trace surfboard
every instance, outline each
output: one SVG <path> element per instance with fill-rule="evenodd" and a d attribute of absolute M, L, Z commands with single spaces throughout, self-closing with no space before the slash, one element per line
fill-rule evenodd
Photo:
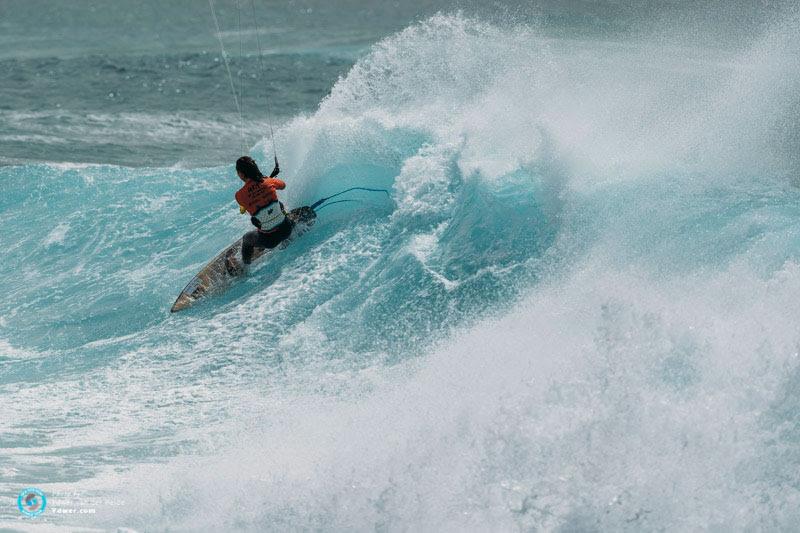
<path fill-rule="evenodd" d="M 242 237 L 238 240 L 223 250 L 204 266 L 202 270 L 196 275 L 192 279 L 180 293 L 170 311 L 174 313 L 185 309 L 191 306 L 199 300 L 211 295 L 219 295 L 247 274 L 243 264 L 241 255 Z M 272 249 L 255 249 L 251 265 L 261 261 L 277 251 L 284 249 L 309 230 L 316 220 L 316 213 L 312 207 L 304 206 L 290 211 L 287 215 L 294 223 L 293 229 L 290 235 L 276 247 Z"/>

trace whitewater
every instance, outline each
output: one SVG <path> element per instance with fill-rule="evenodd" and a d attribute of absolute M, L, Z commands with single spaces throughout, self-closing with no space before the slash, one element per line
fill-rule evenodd
<path fill-rule="evenodd" d="M 167 311 L 181 288 L 209 259 L 248 229 L 233 203 L 233 159 L 211 166 L 137 166 L 45 161 L 0 165 L 0 400 L 0 525 L 13 528 L 127 528 L 138 531 L 393 530 L 453 531 L 792 530 L 800 526 L 800 67 L 797 15 L 778 16 L 741 47 L 700 47 L 655 37 L 629 41 L 552 38 L 534 23 L 484 20 L 452 11 L 424 18 L 370 46 L 314 109 L 281 120 L 276 129 L 287 206 L 301 206 L 349 187 L 387 188 L 391 197 L 354 192 L 350 201 L 323 209 L 315 228 L 229 292 L 173 316 Z M 16 494 L 31 485 L 53 494 L 47 505 L 92 507 L 95 513 L 20 518 Z M 272 159 L 271 142 L 265 135 L 249 152 L 266 168 Z"/>

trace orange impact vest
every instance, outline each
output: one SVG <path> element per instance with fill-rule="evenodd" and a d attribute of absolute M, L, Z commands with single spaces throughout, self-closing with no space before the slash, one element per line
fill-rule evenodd
<path fill-rule="evenodd" d="M 280 190 L 284 189 L 286 185 L 282 180 L 275 178 L 265 178 L 260 182 L 248 180 L 240 190 L 236 192 L 235 197 L 236 201 L 253 217 L 262 208 L 278 200 L 276 190 Z"/>

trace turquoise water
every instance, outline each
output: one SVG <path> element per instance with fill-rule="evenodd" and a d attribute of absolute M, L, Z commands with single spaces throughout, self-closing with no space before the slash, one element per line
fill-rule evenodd
<path fill-rule="evenodd" d="M 410 3 L 375 6 L 294 2 L 258 5 L 270 48 L 265 75 L 253 54 L 240 56 L 235 3 L 217 2 L 237 87 L 244 72 L 248 131 L 242 136 L 207 8 L 189 3 L 149 4 L 113 12 L 88 0 L 44 12 L 36 2 L 4 4 L 1 62 L 9 76 L 0 81 L 0 246 L 5 252 L 0 270 L 0 525 L 20 529 L 89 527 L 148 531 L 379 530 L 792 530 L 800 526 L 799 366 L 800 250 L 798 19 L 790 6 L 621 6 L 591 3 L 481 6 Z M 227 293 L 177 315 L 167 311 L 180 290 L 205 262 L 248 228 L 232 201 L 238 182 L 231 167 L 242 146 L 266 166 L 272 155 L 259 81 L 266 76 L 274 98 L 276 141 L 287 186 L 283 202 L 295 207 L 352 186 L 387 188 L 392 198 L 362 192 L 323 210 L 315 229 Z M 34 519 L 21 518 L 15 496 L 29 485 L 48 493 L 48 511 Z M 39 14 L 37 30 L 24 31 L 31 14 Z M 245 26 L 243 44 L 255 46 Z"/>

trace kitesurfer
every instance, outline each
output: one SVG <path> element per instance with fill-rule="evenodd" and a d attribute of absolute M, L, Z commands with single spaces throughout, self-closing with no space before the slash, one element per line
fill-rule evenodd
<path fill-rule="evenodd" d="M 236 162 L 237 175 L 244 183 L 241 189 L 236 192 L 235 198 L 240 208 L 240 214 L 248 213 L 251 217 L 251 222 L 257 229 L 246 233 L 243 237 L 242 250 L 242 259 L 245 264 L 251 263 L 253 253 L 255 248 L 274 248 L 291 234 L 293 226 L 292 220 L 288 217 L 283 205 L 278 199 L 276 190 L 283 190 L 286 186 L 284 181 L 275 177 L 280 170 L 276 159 L 276 165 L 269 177 L 263 176 L 255 161 L 250 156 L 242 156 Z"/>

